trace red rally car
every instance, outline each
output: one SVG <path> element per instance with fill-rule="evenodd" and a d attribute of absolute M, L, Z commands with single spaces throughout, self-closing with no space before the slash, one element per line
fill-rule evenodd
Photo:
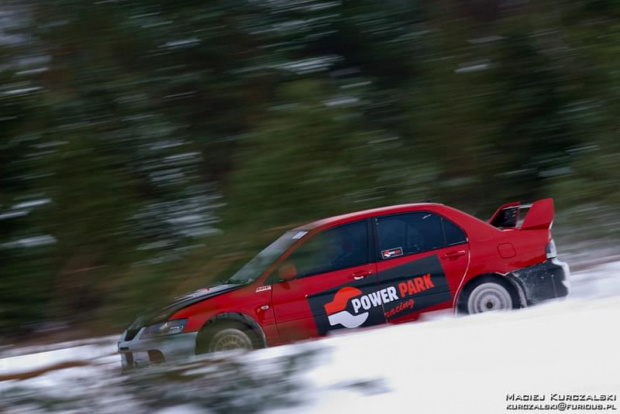
<path fill-rule="evenodd" d="M 287 232 L 258 254 L 222 285 L 199 290 L 158 311 L 140 316 L 123 334 L 118 345 L 123 367 L 128 368 L 182 358 L 191 355 L 238 348 L 256 349 L 324 335 L 330 331 L 417 320 L 420 313 L 450 308 L 468 314 L 525 307 L 568 294 L 569 267 L 557 259 L 555 246 L 550 231 L 554 215 L 553 199 L 544 199 L 527 206 L 516 202 L 501 206 L 488 223 L 443 204 L 428 203 L 399 205 L 357 212 L 320 220 Z"/>

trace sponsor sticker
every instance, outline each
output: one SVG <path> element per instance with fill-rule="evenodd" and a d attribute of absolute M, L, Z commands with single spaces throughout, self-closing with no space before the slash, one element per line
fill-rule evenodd
<path fill-rule="evenodd" d="M 268 291 L 272 289 L 272 287 L 271 285 L 267 285 L 265 286 L 261 286 L 256 288 L 255 293 L 263 292 L 264 291 Z"/>
<path fill-rule="evenodd" d="M 403 250 L 400 246 L 396 248 L 388 249 L 382 251 L 382 258 L 385 259 L 401 256 L 403 255 Z"/>
<path fill-rule="evenodd" d="M 453 299 L 443 269 L 437 256 L 431 256 L 391 268 L 377 274 L 378 279 L 368 278 L 319 293 L 308 298 L 309 302 L 318 331 L 321 335 L 333 330 L 346 328 L 348 329 L 384 323 L 392 319 L 410 314 Z"/>

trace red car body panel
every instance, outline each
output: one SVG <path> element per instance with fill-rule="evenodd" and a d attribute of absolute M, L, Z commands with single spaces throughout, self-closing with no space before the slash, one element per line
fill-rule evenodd
<path fill-rule="evenodd" d="M 348 327 L 373 318 L 372 323 L 398 323 L 416 320 L 422 312 L 456 307 L 462 289 L 474 278 L 490 274 L 502 276 L 512 274 L 522 269 L 541 265 L 547 261 L 546 247 L 551 240 L 550 226 L 553 219 L 553 200 L 547 199 L 534 203 L 520 226 L 502 229 L 448 206 L 431 203 L 398 205 L 346 214 L 317 221 L 295 229 L 309 232 L 290 247 L 252 283 L 186 307 L 173 313 L 168 319 L 188 319 L 183 332 L 197 332 L 219 315 L 238 314 L 255 322 L 263 332 L 267 345 L 276 345 L 323 335 L 330 326 Z M 419 253 L 403 255 L 399 245 L 384 253 L 398 256 L 385 260 L 374 258 L 367 264 L 285 281 L 274 280 L 274 276 L 293 252 L 316 235 L 326 230 L 362 220 L 368 220 L 369 226 L 375 226 L 380 218 L 414 212 L 432 213 L 454 224 L 467 235 L 466 242 Z M 349 301 L 358 308 L 370 304 L 367 311 L 353 316 L 350 312 L 339 313 Z M 502 212 L 519 208 L 519 202 L 501 206 L 491 219 L 491 223 L 500 219 Z M 391 279 L 402 269 L 408 279 Z M 397 296 L 399 304 L 397 308 L 387 310 L 387 304 L 395 301 Z M 415 303 L 425 302 L 423 310 L 413 311 Z M 413 269 L 417 264 L 428 266 L 429 271 Z M 554 285 L 556 297 L 566 295 Z M 522 290 L 528 295 L 530 286 Z M 376 236 L 376 226 L 371 235 Z"/>

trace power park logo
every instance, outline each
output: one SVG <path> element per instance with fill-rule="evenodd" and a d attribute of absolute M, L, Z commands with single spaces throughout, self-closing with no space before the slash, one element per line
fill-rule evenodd
<path fill-rule="evenodd" d="M 381 271 L 374 276 L 321 291 L 309 296 L 307 299 L 319 336 L 334 330 L 373 326 L 388 322 L 439 304 L 450 304 L 453 297 L 448 285 L 445 273 L 437 256 L 430 256 Z M 394 255 L 398 255 L 399 251 L 389 252 Z"/>
<path fill-rule="evenodd" d="M 347 311 L 346 309 L 350 300 L 363 294 L 362 290 L 352 287 L 345 287 L 337 291 L 332 302 L 325 304 L 325 309 L 330 326 L 335 326 L 339 324 L 347 328 L 355 328 L 361 326 L 368 318 L 368 312 L 363 313 L 358 315 L 354 315 Z"/>
<path fill-rule="evenodd" d="M 369 316 L 369 310 L 381 307 L 386 303 L 399 300 L 397 293 L 396 288 L 391 286 L 365 295 L 361 290 L 350 286 L 339 289 L 335 294 L 333 301 L 325 304 L 325 310 L 330 326 L 342 325 L 346 328 L 356 328 L 365 323 Z M 346 310 L 349 303 L 350 301 L 354 314 Z M 359 313 L 362 309 L 367 312 Z"/>

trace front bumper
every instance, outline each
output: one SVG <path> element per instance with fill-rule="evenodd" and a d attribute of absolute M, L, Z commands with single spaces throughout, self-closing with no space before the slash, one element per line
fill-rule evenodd
<path fill-rule="evenodd" d="M 118 350 L 121 357 L 121 363 L 123 370 L 146 366 L 150 364 L 182 360 L 195 355 L 196 339 L 198 332 L 181 333 L 172 335 L 145 339 L 140 339 L 145 329 L 141 328 L 139 332 L 130 339 L 126 330 L 122 335 L 118 344 Z"/>
<path fill-rule="evenodd" d="M 525 297 L 528 306 L 536 304 L 547 300 L 565 297 L 569 294 L 570 286 L 569 280 L 570 274 L 569 265 L 555 258 L 546 261 L 540 264 L 517 270 L 511 273 L 510 277 L 521 289 Z"/>

